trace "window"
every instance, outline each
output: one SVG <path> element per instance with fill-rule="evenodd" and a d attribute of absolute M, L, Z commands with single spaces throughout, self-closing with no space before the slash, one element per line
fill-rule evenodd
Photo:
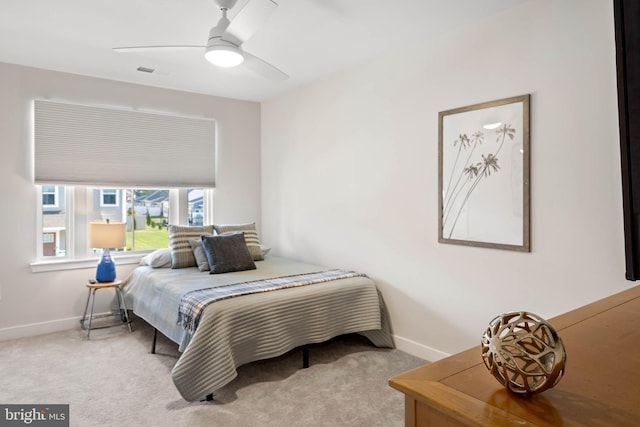
<path fill-rule="evenodd" d="M 100 192 L 100 206 L 106 207 L 109 206 L 119 206 L 119 191 L 115 189 L 101 189 Z"/>
<path fill-rule="evenodd" d="M 38 224 L 37 259 L 64 258 L 72 268 L 93 255 L 93 249 L 88 247 L 87 232 L 89 222 L 111 220 L 126 223 L 126 246 L 120 251 L 139 252 L 168 246 L 168 224 L 211 224 L 212 198 L 215 181 L 215 120 L 204 117 L 191 117 L 136 109 L 72 104 L 60 101 L 34 99 L 33 105 L 34 182 L 38 191 Z M 66 263 L 35 263 L 45 268 Z"/>
<path fill-rule="evenodd" d="M 100 249 L 89 248 L 86 230 L 89 222 L 107 220 L 126 223 L 126 247 L 117 249 L 111 252 L 135 252 L 148 251 L 168 246 L 168 223 L 200 225 L 212 222 L 205 208 L 205 200 L 212 196 L 212 190 L 196 189 L 112 189 L 83 186 L 63 186 L 44 184 L 39 187 L 41 194 L 41 222 L 41 244 L 37 258 L 45 260 L 58 258 L 81 259 L 100 253 Z M 46 203 L 51 200 L 48 196 L 54 194 L 60 207 L 55 208 Z"/>
<path fill-rule="evenodd" d="M 58 187 L 53 185 L 46 185 L 42 187 L 42 201 L 43 207 L 52 208 L 58 208 Z"/>
<path fill-rule="evenodd" d="M 65 205 L 65 192 L 63 187 L 52 185 L 42 185 L 41 225 L 42 231 L 42 255 L 45 257 L 52 257 L 65 256 L 67 247 L 67 217 Z"/>
<path fill-rule="evenodd" d="M 188 219 L 189 225 L 196 226 L 200 226 L 204 225 L 204 190 L 200 189 L 190 189 L 188 192 Z"/>
<path fill-rule="evenodd" d="M 168 232 L 169 216 L 170 190 L 166 189 L 156 189 L 148 190 L 135 189 L 137 190 L 126 190 L 127 206 L 127 250 L 146 250 L 159 248 L 168 246 Z"/>

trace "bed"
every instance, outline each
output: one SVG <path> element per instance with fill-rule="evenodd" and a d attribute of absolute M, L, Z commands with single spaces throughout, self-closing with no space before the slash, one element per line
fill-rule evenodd
<path fill-rule="evenodd" d="M 207 274 L 196 267 L 180 268 L 153 268 L 149 266 L 139 266 L 124 280 L 123 289 L 128 306 L 137 315 L 177 344 L 182 354 L 172 370 L 173 382 L 184 399 L 188 401 L 200 400 L 232 381 L 237 375 L 237 367 L 250 362 L 279 356 L 297 347 L 323 342 L 342 334 L 359 333 L 368 338 L 377 347 L 394 347 L 384 303 L 374 282 L 363 274 L 274 290 L 258 291 L 213 302 L 203 307 L 195 331 L 185 328 L 180 318 L 181 303 L 186 294 L 204 289 L 232 286 L 238 283 L 251 283 L 264 280 L 326 271 L 326 268 L 275 256 L 268 256 L 255 263 L 255 269 L 217 274 Z"/>

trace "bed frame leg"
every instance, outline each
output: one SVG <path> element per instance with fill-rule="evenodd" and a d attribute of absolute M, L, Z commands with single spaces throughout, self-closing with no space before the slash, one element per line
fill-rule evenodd
<path fill-rule="evenodd" d="M 156 353 L 156 349 L 157 333 L 158 332 L 156 328 L 154 328 L 154 332 L 152 344 L 151 350 L 151 354 L 155 354 Z"/>
<path fill-rule="evenodd" d="M 305 369 L 309 367 L 309 350 L 308 346 L 304 346 L 302 349 L 303 353 L 303 369 Z"/>

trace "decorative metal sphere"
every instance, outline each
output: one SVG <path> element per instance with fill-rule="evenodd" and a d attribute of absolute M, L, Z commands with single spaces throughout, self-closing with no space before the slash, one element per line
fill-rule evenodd
<path fill-rule="evenodd" d="M 515 393 L 525 395 L 540 393 L 555 386 L 564 374 L 566 359 L 566 353 L 562 341 L 552 326 L 539 316 L 525 311 L 505 313 L 493 319 L 489 324 L 481 340 L 482 348 L 482 357 L 486 367 L 497 380 L 509 390 Z"/>

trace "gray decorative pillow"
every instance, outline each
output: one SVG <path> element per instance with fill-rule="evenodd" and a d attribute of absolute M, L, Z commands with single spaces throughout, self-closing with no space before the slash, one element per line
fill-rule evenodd
<path fill-rule="evenodd" d="M 249 223 L 247 224 L 214 225 L 213 226 L 217 234 L 222 235 L 230 233 L 240 232 L 244 232 L 245 242 L 254 261 L 264 260 L 263 253 L 260 247 L 260 240 L 256 228 L 255 223 Z"/>
<path fill-rule="evenodd" d="M 198 238 L 202 235 L 209 235 L 213 234 L 213 226 L 190 226 L 168 225 L 169 237 L 169 246 L 171 250 L 171 268 L 175 269 L 180 268 L 193 267 L 197 265 L 189 241 L 194 238 Z"/>
<path fill-rule="evenodd" d="M 210 271 L 208 260 L 204 251 L 201 239 L 190 239 L 189 242 L 192 249 L 195 260 L 199 271 Z"/>
<path fill-rule="evenodd" d="M 256 269 L 256 266 L 247 247 L 243 233 L 233 233 L 224 235 L 208 236 L 201 236 L 202 245 L 208 261 L 210 269 L 210 274 L 215 274 Z"/>

